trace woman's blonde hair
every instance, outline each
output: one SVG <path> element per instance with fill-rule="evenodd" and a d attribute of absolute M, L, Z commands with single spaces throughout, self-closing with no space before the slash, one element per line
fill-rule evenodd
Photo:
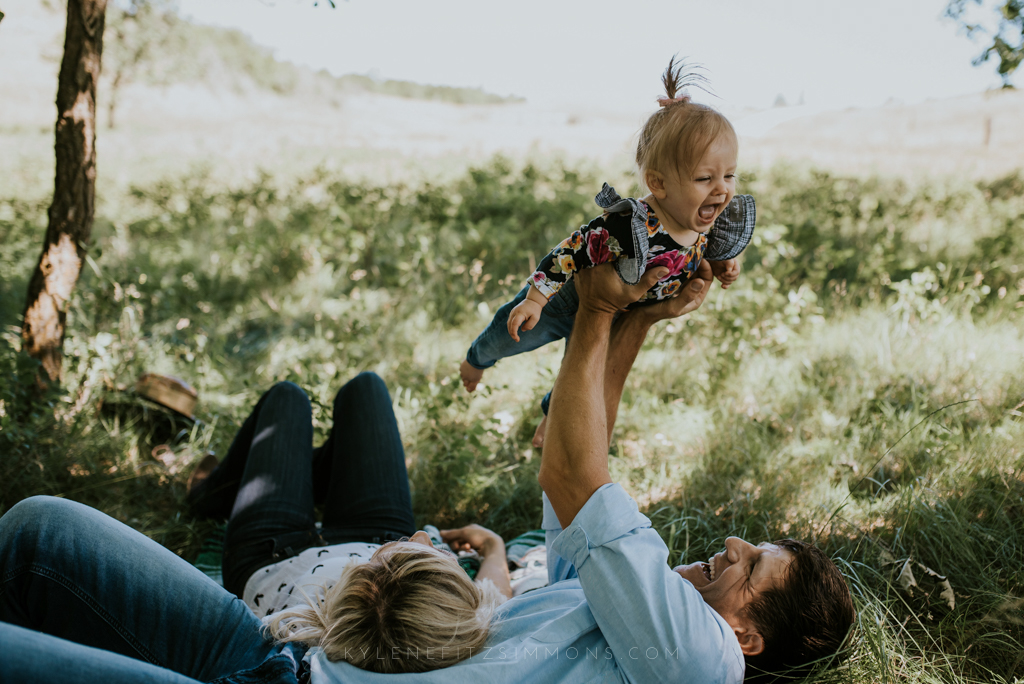
<path fill-rule="evenodd" d="M 663 173 L 674 171 L 690 176 L 714 141 L 724 134 L 736 141 L 736 135 L 731 123 L 718 111 L 708 106 L 691 102 L 688 96 L 676 97 L 687 85 L 704 89 L 708 81 L 695 68 L 683 61 L 676 64 L 674 56 L 662 76 L 666 97 L 659 100 L 662 106 L 645 123 L 640 133 L 637 147 L 636 158 L 641 184 L 646 182 L 645 176 L 648 170 L 655 170 Z"/>
<path fill-rule="evenodd" d="M 382 673 L 420 672 L 449 666 L 471 656 L 481 649 L 487 637 L 490 623 L 501 596 L 492 583 L 475 584 L 455 561 L 435 550 L 412 543 L 396 543 L 393 548 L 382 548 L 368 562 L 348 564 L 335 585 L 319 596 L 307 597 L 310 604 L 275 613 L 264 621 L 272 636 L 281 642 L 297 641 L 320 647 L 330 661 L 344 660 L 359 668 Z"/>

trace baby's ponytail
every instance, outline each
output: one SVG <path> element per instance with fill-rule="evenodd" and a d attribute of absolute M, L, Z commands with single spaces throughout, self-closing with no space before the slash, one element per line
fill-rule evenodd
<path fill-rule="evenodd" d="M 703 75 L 701 67 L 673 56 L 661 78 L 666 94 L 658 99 L 659 109 L 650 116 L 640 132 L 637 148 L 636 159 L 641 183 L 646 183 L 646 172 L 653 169 L 661 173 L 678 172 L 688 175 L 719 136 L 728 135 L 735 139 L 735 132 L 728 120 L 718 111 L 708 106 L 692 102 L 686 90 L 690 86 L 710 93 L 708 79 Z"/>
<path fill-rule="evenodd" d="M 665 97 L 657 99 L 662 108 L 678 102 L 685 103 L 690 102 L 690 97 L 685 89 L 691 86 L 707 91 L 708 81 L 700 71 L 701 67 L 686 62 L 685 58 L 676 63 L 677 56 L 673 56 L 662 76 L 661 80 L 665 90 Z"/>

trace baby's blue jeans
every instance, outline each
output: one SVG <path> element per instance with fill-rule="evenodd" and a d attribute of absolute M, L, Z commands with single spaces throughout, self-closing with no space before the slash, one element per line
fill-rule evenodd
<path fill-rule="evenodd" d="M 539 321 L 533 329 L 527 331 L 519 329 L 520 342 L 514 341 L 508 333 L 507 322 L 511 310 L 526 298 L 530 285 L 525 286 L 515 298 L 498 309 L 492 321 L 470 346 L 466 359 L 469 364 L 481 370 L 492 367 L 500 359 L 534 350 L 552 342 L 570 337 L 579 303 L 573 280 L 569 280 L 548 302 L 542 311 Z M 545 414 L 550 398 L 550 391 L 541 403 Z"/>

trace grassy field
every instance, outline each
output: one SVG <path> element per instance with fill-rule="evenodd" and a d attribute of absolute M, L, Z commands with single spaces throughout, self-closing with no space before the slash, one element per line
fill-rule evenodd
<path fill-rule="evenodd" d="M 731 534 L 757 539 L 790 536 L 815 539 L 835 558 L 851 583 L 859 613 L 850 664 L 819 679 L 845 681 L 1020 681 L 1024 676 L 1024 249 L 1024 180 L 1019 174 L 977 184 L 855 179 L 779 167 L 745 179 L 743 189 L 759 197 L 759 228 L 736 287 L 713 291 L 701 311 L 654 330 L 628 381 L 610 455 L 612 473 L 650 514 L 672 551 L 671 561 L 707 558 Z M 548 247 L 594 214 L 598 177 L 556 164 L 516 165 L 498 158 L 444 185 L 377 186 L 322 172 L 296 178 L 266 176 L 234 188 L 195 173 L 100 198 L 93 245 L 70 311 L 63 387 L 42 398 L 32 392 L 33 362 L 19 352 L 18 320 L 45 225 L 46 201 L 0 197 L 0 512 L 33 493 L 65 496 L 101 508 L 191 560 L 214 523 L 191 518 L 183 501 L 186 473 L 208 448 L 223 455 L 235 430 L 261 392 L 278 380 L 291 379 L 309 390 L 321 438 L 334 389 L 359 370 L 378 371 L 391 389 L 407 451 L 418 519 L 443 526 L 475 520 L 509 536 L 539 526 L 538 454 L 529 446 L 543 396 L 558 369 L 560 346 L 505 361 L 484 377 L 487 386 L 468 396 L 458 382 L 457 367 L 470 341 Z M 146 370 L 179 375 L 200 391 L 199 424 L 175 420 L 132 396 L 133 379 Z"/>

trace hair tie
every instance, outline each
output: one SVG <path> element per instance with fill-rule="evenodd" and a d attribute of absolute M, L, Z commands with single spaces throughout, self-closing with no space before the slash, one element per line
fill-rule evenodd
<path fill-rule="evenodd" d="M 689 95 L 685 94 L 680 96 L 672 98 L 658 98 L 658 103 L 660 107 L 667 107 L 673 104 L 682 102 L 683 103 L 689 102 L 691 99 Z"/>

